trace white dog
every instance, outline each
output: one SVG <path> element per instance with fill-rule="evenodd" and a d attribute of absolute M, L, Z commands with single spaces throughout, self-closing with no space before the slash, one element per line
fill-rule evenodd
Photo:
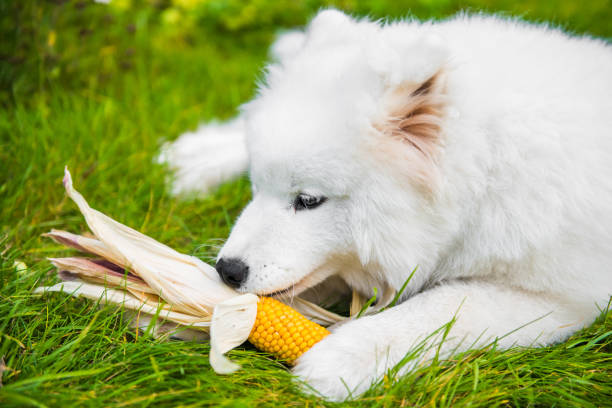
<path fill-rule="evenodd" d="M 262 294 L 297 294 L 335 274 L 365 296 L 371 296 L 375 287 L 399 290 L 415 267 L 419 267 L 403 293 L 402 303 L 381 313 L 344 323 L 300 358 L 293 372 L 325 397 L 336 400 L 360 394 L 397 364 L 419 341 L 434 345 L 441 337 L 428 335 L 457 317 L 439 351 L 441 357 L 498 340 L 498 347 L 545 345 L 558 342 L 594 320 L 612 295 L 612 46 L 588 37 L 571 37 L 553 28 L 493 17 L 463 15 L 441 22 L 406 21 L 388 24 L 353 19 L 335 10 L 321 11 L 304 31 L 282 35 L 273 48 L 277 61 L 268 67 L 265 83 L 254 100 L 244 106 L 242 117 L 228 124 L 205 127 L 167 147 L 163 158 L 178 170 L 175 190 L 204 189 L 249 166 L 254 196 L 238 220 L 219 255 L 217 269 L 226 282 L 241 291 Z M 416 366 L 408 361 L 402 372 Z"/>

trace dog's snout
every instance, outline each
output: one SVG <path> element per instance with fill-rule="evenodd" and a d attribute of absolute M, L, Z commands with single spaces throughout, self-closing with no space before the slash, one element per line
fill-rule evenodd
<path fill-rule="evenodd" d="M 220 258 L 216 264 L 216 269 L 223 281 L 228 285 L 234 288 L 238 288 L 247 279 L 249 268 L 243 261 L 237 258 Z"/>

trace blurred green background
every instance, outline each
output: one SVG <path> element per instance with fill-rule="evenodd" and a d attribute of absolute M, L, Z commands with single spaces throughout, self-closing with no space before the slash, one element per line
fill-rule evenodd
<path fill-rule="evenodd" d="M 183 252 L 211 261 L 238 213 L 251 196 L 247 178 L 228 183 L 207 196 L 178 200 L 167 192 L 168 170 L 153 161 L 161 144 L 209 119 L 231 117 L 253 94 L 267 55 L 267 48 L 279 31 L 303 25 L 322 7 L 334 6 L 358 16 L 442 18 L 462 10 L 495 12 L 556 25 L 576 33 L 612 38 L 612 3 L 608 0 L 577 1 L 499 0 L 364 0 L 325 1 L 321 0 L 113 0 L 108 4 L 84 0 L 0 0 L 0 357 L 0 406 L 176 406 L 179 401 L 186 406 L 319 406 L 325 403 L 299 393 L 284 366 L 260 353 L 243 349 L 231 353 L 245 368 L 234 376 L 219 378 L 208 366 L 208 344 L 157 341 L 149 332 L 135 334 L 122 319 L 120 310 L 110 307 L 100 310 L 94 303 L 58 295 L 43 297 L 31 294 L 34 287 L 58 281 L 46 257 L 72 253 L 40 236 L 53 227 L 81 233 L 86 225 L 73 204 L 65 197 L 61 184 L 64 164 L 70 167 L 76 185 L 93 207 Z M 612 396 L 612 314 L 604 314 L 600 320 L 564 343 L 546 348 L 500 352 L 490 349 L 420 369 L 396 383 L 387 378 L 352 406 L 609 406 Z"/>
<path fill-rule="evenodd" d="M 145 69 L 160 81 L 172 83 L 173 75 L 184 74 L 199 82 L 215 79 L 218 71 L 230 71 L 225 74 L 232 77 L 231 66 L 218 65 L 211 67 L 203 57 L 203 50 L 213 50 L 228 59 L 240 58 L 240 54 L 258 52 L 263 59 L 266 47 L 279 29 L 303 25 L 319 8 L 333 6 L 361 16 L 399 18 L 412 15 L 425 19 L 445 17 L 459 10 L 486 11 L 517 15 L 533 21 L 546 21 L 572 31 L 611 38 L 612 7 L 610 0 L 573 1 L 539 0 L 343 0 L 337 1 L 315 0 L 112 0 L 108 5 L 92 1 L 38 0 L 3 0 L 0 4 L 0 91 L 0 101 L 3 105 L 47 92 L 56 86 L 77 91 L 85 89 L 101 89 L 134 72 Z M 207 96 L 205 89 L 189 86 L 194 97 L 204 101 Z"/>

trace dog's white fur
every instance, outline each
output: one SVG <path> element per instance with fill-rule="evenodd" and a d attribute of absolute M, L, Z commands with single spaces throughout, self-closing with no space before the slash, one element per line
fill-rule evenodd
<path fill-rule="evenodd" d="M 238 220 L 219 257 L 239 257 L 250 267 L 249 277 L 240 290 L 264 294 L 292 287 L 295 294 L 336 273 L 365 296 L 386 284 L 398 290 L 415 267 L 419 266 L 399 305 L 381 313 L 345 323 L 300 358 L 293 372 L 325 397 L 339 400 L 362 393 L 421 340 L 430 345 L 440 340 L 426 337 L 456 316 L 456 320 L 440 350 L 441 357 L 497 339 L 500 347 L 543 345 L 561 341 L 594 319 L 612 294 L 612 50 L 608 44 L 588 37 L 571 37 L 558 30 L 504 18 L 461 15 L 447 21 L 422 23 L 413 21 L 385 24 L 354 20 L 335 10 L 320 12 L 304 32 L 292 32 L 281 37 L 272 49 L 279 60 L 268 67 L 266 80 L 258 96 L 244 107 L 245 132 L 254 197 Z M 298 193 L 327 196 L 328 200 L 316 209 L 297 211 L 291 205 Z M 170 164 L 186 169 L 192 160 L 176 156 Z M 199 152 L 191 157 L 199 162 L 216 155 L 216 151 Z M 223 134 L 223 128 L 202 128 L 203 134 Z M 425 108 L 416 112 L 414 97 L 422 97 Z M 203 187 L 190 181 L 181 185 L 180 190 Z M 411 369 L 417 363 L 407 363 L 401 372 Z"/>

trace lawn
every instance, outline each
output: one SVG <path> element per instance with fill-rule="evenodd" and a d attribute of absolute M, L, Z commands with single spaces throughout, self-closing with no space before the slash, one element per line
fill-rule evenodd
<path fill-rule="evenodd" d="M 65 197 L 61 184 L 63 165 L 69 165 L 77 186 L 95 208 L 179 250 L 211 260 L 239 212 L 251 195 L 247 178 L 226 184 L 208 196 L 177 200 L 167 193 L 168 170 L 153 161 L 161 143 L 214 118 L 230 118 L 251 95 L 266 59 L 266 48 L 280 29 L 302 25 L 319 8 L 329 3 L 358 15 L 402 17 L 411 13 L 422 18 L 443 17 L 462 9 L 499 11 L 537 21 L 549 21 L 576 32 L 612 38 L 612 5 L 609 0 L 577 1 L 500 0 L 326 1 L 153 0 L 147 1 L 115 0 L 109 5 L 85 1 L 3 0 L 0 4 L 0 341 L 1 373 L 0 406 L 300 406 L 334 405 L 299 392 L 285 366 L 248 347 L 231 352 L 232 359 L 243 365 L 243 370 L 231 376 L 214 375 L 208 363 L 209 345 L 175 341 L 159 341 L 147 332 L 136 333 L 125 324 L 121 310 L 57 294 L 47 296 L 31 295 L 34 287 L 56 281 L 46 257 L 70 253 L 40 235 L 53 227 L 81 233 L 85 225 L 74 204 Z M 564 343 L 546 349 L 497 351 L 493 348 L 468 353 L 417 371 L 394 382 L 391 375 L 349 406 L 612 406 L 612 314 L 603 313 L 598 321 Z"/>

